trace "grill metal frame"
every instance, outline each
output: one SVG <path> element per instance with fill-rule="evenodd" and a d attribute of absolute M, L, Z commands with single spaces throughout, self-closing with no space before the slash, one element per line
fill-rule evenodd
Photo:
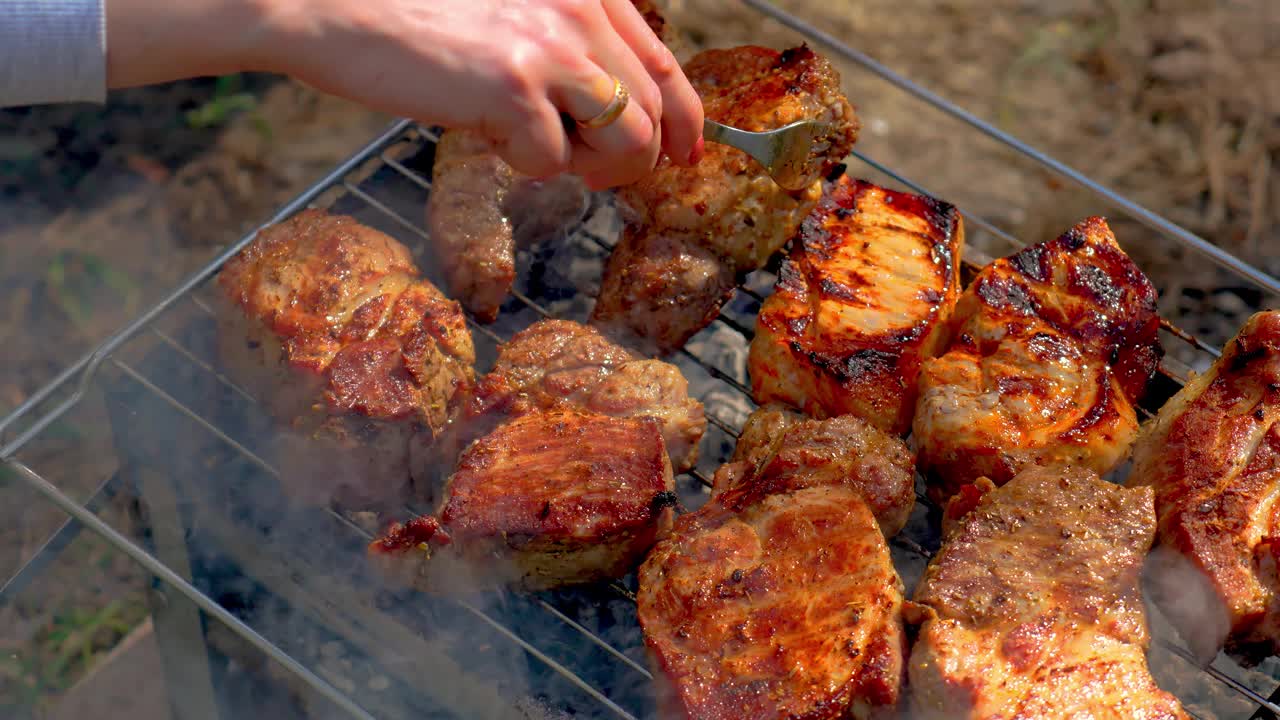
<path fill-rule="evenodd" d="M 94 531 L 161 581 L 163 592 L 189 602 L 287 670 L 305 686 L 353 718 L 373 718 L 369 711 L 192 584 L 189 573 L 181 573 L 98 517 L 97 512 L 105 499 L 118 490 L 119 476 L 106 480 L 85 504 L 78 503 L 22 461 L 16 455 L 50 425 L 83 402 L 102 370 L 126 378 L 192 421 L 266 473 L 276 473 L 268 462 L 136 369 L 130 360 L 116 356 L 126 344 L 145 333 L 249 401 L 253 400 L 187 347 L 157 326 L 156 321 L 188 299 L 200 312 L 207 312 L 195 292 L 254 237 L 258 229 L 288 217 L 335 189 L 375 210 L 417 239 L 428 239 L 424 229 L 365 190 L 353 177 L 372 163 L 392 170 L 405 180 L 429 192 L 430 181 L 402 163 L 388 150 L 412 136 L 419 142 L 433 142 L 433 131 L 400 119 L 356 153 L 182 283 L 174 291 L 65 370 L 0 422 L 0 440 L 15 432 L 0 448 L 0 458 L 31 488 L 71 517 L 0 590 L 0 603 L 13 596 L 56 557 L 82 527 Z M 888 69 L 821 30 L 763 0 L 741 0 L 755 10 L 778 21 L 857 65 L 1064 177 L 1083 186 L 1165 237 L 1201 253 L 1249 284 L 1280 295 L 1280 281 L 972 115 Z M 616 717 L 635 717 L 569 669 L 487 613 L 463 600 L 460 609 L 488 626 Z M 550 620 L 586 637 L 588 642 L 642 676 L 650 677 L 648 669 L 598 636 L 544 598 L 533 599 Z M 1208 674 L 1258 706 L 1255 718 L 1280 717 L 1280 688 L 1268 699 L 1211 664 Z M 702 367 L 707 374 L 749 397 L 749 389 L 730 374 L 685 348 L 679 356 Z M 915 192 L 929 194 L 925 188 L 856 150 L 853 157 Z M 1015 237 L 979 217 L 965 213 L 965 222 L 1007 242 L 1012 249 L 1023 245 Z M 1166 322 L 1167 333 L 1213 358 L 1221 353 Z M 1186 379 L 1188 368 L 1170 360 L 1161 366 L 1163 376 L 1176 386 Z M 715 407 L 707 406 L 709 423 L 736 438 L 736 423 L 717 416 Z M 337 512 L 327 510 L 333 522 L 366 540 L 369 533 Z M 895 549 L 927 557 L 928 550 L 907 537 L 894 539 Z M 472 333 L 496 343 L 505 340 L 490 327 L 471 322 Z M 552 313 L 519 291 L 515 298 L 538 315 L 550 317 Z M 716 321 L 747 335 L 751 332 L 726 312 Z M 433 653 L 428 643 L 406 639 L 405 652 Z M 371 642 L 393 642 L 394 631 L 367 631 Z M 1159 645 L 1190 662 L 1190 656 L 1178 645 L 1162 641 Z M 739 294 L 757 302 L 764 298 L 757 290 L 743 286 Z M 610 591 L 635 599 L 626 587 L 613 582 Z M 606 252 L 610 245 L 602 236 L 586 234 Z M 706 474 L 696 469 L 690 475 L 705 486 L 710 484 Z M 236 555 L 251 563 L 252 548 Z M 986 260 L 969 253 L 966 259 L 981 264 Z M 327 588 L 343 598 L 344 588 Z M 364 612 L 362 621 L 377 622 Z"/>

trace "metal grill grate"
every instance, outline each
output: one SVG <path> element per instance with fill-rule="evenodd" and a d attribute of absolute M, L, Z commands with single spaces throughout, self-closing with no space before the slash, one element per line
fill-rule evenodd
<path fill-rule="evenodd" d="M 380 707 L 378 691 L 344 686 L 306 657 L 323 637 L 339 639 L 402 687 L 404 704 L 457 717 L 497 716 L 517 698 L 533 695 L 576 716 L 638 718 L 653 712 L 629 580 L 587 590 L 479 601 L 430 599 L 371 590 L 360 567 L 368 530 L 356 519 L 332 510 L 300 517 L 287 510 L 247 506 L 241 486 L 277 476 L 261 452 L 264 422 L 253 398 L 217 372 L 211 363 L 212 314 L 200 295 L 221 264 L 252 238 L 247 237 L 228 249 L 159 304 L 77 362 L 0 423 L 0 434 L 33 416 L 0 450 L 0 455 L 35 489 L 72 517 L 0 591 L 0 602 L 17 593 L 84 526 L 104 536 L 171 588 L 287 670 L 312 692 L 354 717 L 403 714 L 403 708 Z M 267 221 L 274 222 L 332 195 L 333 210 L 346 212 L 419 248 L 428 237 L 420 221 L 430 182 L 435 133 L 401 120 Z M 712 469 L 726 456 L 751 405 L 742 362 L 758 305 L 772 287 L 772 275 L 761 270 L 746 281 L 718 319 L 675 358 L 706 405 L 710 425 L 700 466 L 680 480 L 680 493 L 687 506 L 700 503 Z M 269 629 L 252 608 L 238 607 L 212 578 L 227 577 L 225 570 L 176 571 L 154 532 L 146 550 L 95 515 L 103 500 L 127 481 L 146 497 L 147 472 L 171 474 L 188 538 L 181 542 L 194 566 L 230 559 L 252 586 L 246 596 L 274 598 L 310 620 Z M 125 469 L 80 506 L 16 457 L 19 451 L 84 399 L 97 382 L 106 389 Z M 584 320 L 591 292 L 556 271 L 579 261 L 600 263 L 610 247 L 615 218 L 599 197 L 585 221 L 534 274 L 539 288 L 520 287 L 494 325 L 470 324 L 483 362 L 511 334 L 541 316 Z M 1015 149 L 1100 193 L 1145 223 L 1271 292 L 1280 292 L 1279 282 L 910 83 L 809 25 L 759 0 L 745 2 Z M 910 587 L 938 543 L 927 516 L 936 511 L 921 493 L 908 529 L 891 542 L 894 561 Z M 1200 676 L 1248 702 L 1255 718 L 1277 718 L 1280 706 L 1220 665 L 1221 659 Z M 1187 368 L 1172 360 L 1163 365 L 1156 400 L 1163 400 L 1186 379 Z M 1192 667 L 1189 656 L 1171 635 L 1158 638 L 1152 651 Z M 928 190 L 857 151 L 859 162 L 918 193 Z M 1018 240 L 982 218 L 966 214 L 965 222 L 1016 249 Z M 1211 357 L 1219 352 L 1167 323 L 1167 334 Z M 307 557 L 298 539 L 319 538 L 323 564 Z M 456 632 L 423 640 L 424 629 L 456 626 Z M 496 693 L 490 689 L 516 678 L 528 683 Z M 970 269 L 987 259 L 965 250 Z M 264 517 L 287 531 L 265 532 Z M 296 642 L 293 631 L 313 639 Z"/>

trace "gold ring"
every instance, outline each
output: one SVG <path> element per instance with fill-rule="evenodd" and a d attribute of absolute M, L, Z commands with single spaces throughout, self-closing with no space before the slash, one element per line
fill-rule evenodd
<path fill-rule="evenodd" d="M 613 95 L 609 103 L 597 116 L 585 121 L 577 121 L 579 126 L 588 129 L 597 129 L 609 125 L 618 119 L 628 105 L 630 94 L 624 83 L 619 78 L 614 78 L 614 90 Z"/>

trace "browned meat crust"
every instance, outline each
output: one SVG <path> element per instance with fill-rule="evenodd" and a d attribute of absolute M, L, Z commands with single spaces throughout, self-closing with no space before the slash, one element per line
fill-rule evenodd
<path fill-rule="evenodd" d="M 856 490 L 842 486 L 815 486 L 776 495 L 764 495 L 743 507 L 732 499 L 742 491 L 731 490 L 695 512 L 679 517 L 671 536 L 659 542 L 639 570 L 638 614 L 654 662 L 667 716 L 707 720 L 747 720 L 863 718 L 896 705 L 904 673 L 905 639 L 902 626 L 902 588 L 876 521 Z"/>
<path fill-rule="evenodd" d="M 927 197 L 889 190 L 842 175 L 803 224 L 781 268 L 778 284 L 760 310 L 748 362 L 754 397 L 758 403 L 782 402 L 820 418 L 854 414 L 891 433 L 903 434 L 909 431 L 917 400 L 917 381 L 922 361 L 939 353 L 948 341 L 947 326 L 960 289 L 960 255 L 964 236 L 961 216 L 953 206 Z"/>
<path fill-rule="evenodd" d="M 747 419 L 732 461 L 721 467 L 715 475 L 713 498 L 737 488 L 750 488 L 737 502 L 750 502 L 762 495 L 774 495 L 817 486 L 847 486 L 857 491 L 867 503 L 886 537 L 894 536 L 905 525 L 914 504 L 914 457 L 902 440 L 884 433 L 857 417 L 847 416 L 824 420 L 809 419 L 777 406 L 767 406 L 757 410 Z"/>
<path fill-rule="evenodd" d="M 726 279 L 760 268 L 793 234 L 821 195 L 821 182 L 794 194 L 780 189 L 750 157 L 727 146 L 708 143 L 705 157 L 697 168 L 682 168 L 663 157 L 651 175 L 617 192 L 631 226 L 623 240 L 625 252 L 610 258 L 592 322 L 645 348 L 665 355 L 679 348 L 713 318 L 728 295 L 720 291 Z M 748 46 L 704 51 L 685 64 L 685 72 L 702 98 L 706 117 L 747 130 L 766 130 L 808 117 L 832 122 L 835 130 L 817 156 L 825 174 L 847 156 L 857 137 L 858 121 L 840 89 L 839 74 L 827 60 L 803 46 L 782 52 L 760 47 Z M 631 263 L 636 247 L 650 247 L 664 244 L 666 258 L 699 257 L 697 272 L 691 262 L 657 262 L 645 269 L 655 276 L 642 278 Z M 671 298 L 693 298 L 686 315 L 676 313 Z M 706 253 L 725 265 L 718 269 L 706 263 Z M 655 326 L 649 319 L 656 313 L 664 319 Z M 660 235 L 661 241 L 646 240 L 647 235 Z M 634 293 L 637 284 L 647 289 Z"/>
<path fill-rule="evenodd" d="M 1176 700 L 1156 686 L 1146 666 L 1145 652 L 1149 639 L 1140 587 L 1141 568 L 1156 529 L 1150 489 L 1123 489 L 1082 468 L 1032 466 L 999 489 L 992 490 L 952 528 L 917 589 L 914 611 L 925 621 L 910 657 L 911 718 L 1006 720 L 1029 718 L 1088 718 L 1123 720 L 1181 720 L 1187 717 Z"/>
<path fill-rule="evenodd" d="M 1080 464 L 1104 474 L 1124 459 L 1138 430 L 1134 404 L 1139 400 L 1161 357 L 1155 288 L 1122 251 L 1103 218 L 1089 218 L 1055 240 L 1032 246 L 985 267 L 957 303 L 952 326 L 952 342 L 944 356 L 926 361 L 921 371 L 919 400 L 913 424 L 921 470 L 930 481 L 930 495 L 943 500 L 983 475 L 1001 485 L 1030 464 Z"/>
<path fill-rule="evenodd" d="M 415 527 L 393 527 L 369 548 L 374 557 L 394 574 L 429 592 L 450 593 L 498 585 L 513 585 L 532 590 L 620 577 L 635 567 L 660 533 L 670 529 L 674 501 L 672 472 L 658 422 L 652 418 L 617 418 L 573 411 L 533 412 L 509 421 L 467 448 L 448 483 L 439 519 L 423 533 L 421 520 Z"/>
<path fill-rule="evenodd" d="M 371 502 L 394 498 L 420 469 L 411 466 L 418 447 L 432 443 L 467 397 L 473 383 L 474 350 L 461 308 L 420 277 L 406 247 L 391 238 L 348 217 L 309 209 L 261 232 L 249 246 L 226 264 L 217 281 L 226 306 L 220 310 L 219 352 L 224 366 L 274 413 L 287 429 L 281 468 L 285 483 L 310 499 L 327 499 L 338 487 L 350 502 Z"/>
<path fill-rule="evenodd" d="M 629 338 L 634 346 L 647 353 L 665 353 L 680 347 L 699 330 L 714 321 L 724 303 L 732 297 L 737 281 L 731 265 L 707 248 L 684 238 L 646 232 L 634 225 L 628 225 L 610 255 L 593 315 L 595 319 L 621 317 L 635 309 L 643 308 L 646 315 L 646 338 Z M 601 325 L 609 329 L 609 322 Z"/>
<path fill-rule="evenodd" d="M 480 436 L 508 418 L 536 410 L 575 408 L 616 417 L 652 417 L 658 420 L 676 473 L 693 468 L 706 423 L 702 404 L 688 395 L 688 383 L 678 368 L 663 361 L 642 359 L 604 337 L 596 328 L 565 320 L 542 320 L 517 333 L 501 347 L 493 369 L 478 381 L 475 394 L 463 419 L 457 425 L 459 447 Z"/>
<path fill-rule="evenodd" d="M 1280 312 L 1271 311 L 1252 316 L 1208 372 L 1197 377 L 1169 401 L 1144 431 L 1134 449 L 1134 464 L 1127 483 L 1154 486 L 1161 547 L 1154 555 L 1149 572 L 1155 588 L 1155 598 L 1196 654 L 1207 662 L 1225 645 L 1253 661 L 1280 650 L 1280 582 L 1276 571 L 1280 550 L 1280 506 L 1275 501 L 1280 490 Z"/>
<path fill-rule="evenodd" d="M 492 322 L 511 292 L 516 274 L 515 255 L 517 247 L 549 237 L 580 218 L 586 207 L 586 187 L 579 178 L 567 175 L 541 181 L 521 175 L 490 151 L 490 145 L 478 134 L 450 129 L 443 134 L 436 148 L 432 191 L 428 199 L 427 220 L 433 251 L 445 277 L 449 293 L 460 300 L 479 322 Z"/>
<path fill-rule="evenodd" d="M 904 443 L 853 417 L 814 421 L 775 405 L 755 411 L 744 427 L 733 458 L 716 473 L 712 498 L 701 510 L 679 517 L 671 536 L 660 541 L 640 568 L 638 602 L 640 622 L 657 668 L 663 703 L 671 717 L 749 719 L 879 717 L 895 708 L 905 672 L 901 582 L 892 565 L 884 538 L 900 531 L 914 502 L 912 458 Z"/>

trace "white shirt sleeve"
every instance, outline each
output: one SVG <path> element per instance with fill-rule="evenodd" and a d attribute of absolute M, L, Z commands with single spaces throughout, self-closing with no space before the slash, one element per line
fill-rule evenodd
<path fill-rule="evenodd" d="M 0 0 L 0 107 L 69 102 L 104 102 L 106 94 L 106 37 L 104 0 Z"/>

